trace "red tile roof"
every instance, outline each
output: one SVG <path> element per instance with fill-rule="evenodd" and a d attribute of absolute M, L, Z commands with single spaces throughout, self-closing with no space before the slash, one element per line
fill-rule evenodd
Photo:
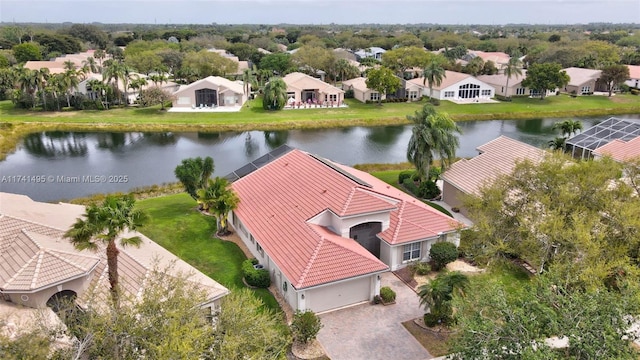
<path fill-rule="evenodd" d="M 528 160 L 538 162 L 543 158 L 545 151 L 535 147 L 504 136 L 501 136 L 477 148 L 481 154 L 469 160 L 463 159 L 455 163 L 446 171 L 441 176 L 443 180 L 448 182 L 464 192 L 468 194 L 478 195 L 481 188 L 501 175 L 506 175 L 511 173 L 518 161 Z"/>
<path fill-rule="evenodd" d="M 378 235 L 391 244 L 398 244 L 437 236 L 438 232 L 456 230 L 460 225 L 452 219 L 412 197 L 363 172 L 335 163 L 327 164 L 305 152 L 295 149 L 233 183 L 233 187 L 241 199 L 235 213 L 289 280 L 295 288 L 299 289 L 386 270 L 387 266 L 352 239 L 344 238 L 321 226 L 309 223 L 310 219 L 327 210 L 339 216 L 347 216 L 388 211 L 391 215 L 391 227 Z M 361 182 L 352 179 L 348 175 L 357 177 Z M 363 181 L 372 186 L 363 185 Z"/>
<path fill-rule="evenodd" d="M 631 159 L 636 157 L 640 157 L 640 136 L 625 142 L 624 140 L 616 139 L 594 150 L 592 154 L 603 156 L 607 155 L 612 157 L 615 161 L 623 162 Z"/>

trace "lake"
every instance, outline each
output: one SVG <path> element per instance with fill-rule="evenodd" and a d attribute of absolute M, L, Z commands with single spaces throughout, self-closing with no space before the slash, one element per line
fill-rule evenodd
<path fill-rule="evenodd" d="M 215 163 L 215 175 L 223 176 L 279 146 L 285 144 L 348 165 L 367 163 L 396 163 L 406 161 L 406 147 L 411 135 L 411 126 L 407 126 L 357 127 L 311 130 L 228 132 L 219 133 L 187 132 L 143 133 L 139 132 L 121 133 L 47 132 L 31 134 L 25 137 L 16 150 L 0 163 L 0 191 L 24 194 L 37 201 L 52 201 L 86 196 L 91 194 L 124 191 L 137 187 L 176 181 L 173 171 L 183 158 L 211 156 Z M 546 147 L 548 141 L 560 135 L 551 128 L 559 119 L 468 121 L 458 123 L 463 132 L 457 154 L 460 158 L 476 156 L 478 146 L 502 135 L 539 147 Z M 607 118 L 606 117 L 579 119 L 585 129 Z M 640 120 L 640 115 L 626 115 L 618 117 Z"/>

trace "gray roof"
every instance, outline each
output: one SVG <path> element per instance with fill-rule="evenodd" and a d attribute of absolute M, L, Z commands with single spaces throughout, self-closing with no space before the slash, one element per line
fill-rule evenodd
<path fill-rule="evenodd" d="M 586 149 L 592 151 L 616 139 L 624 141 L 628 141 L 640 136 L 640 122 L 636 121 L 619 119 L 619 118 L 612 117 L 596 125 L 569 139 L 566 143 L 576 148 Z"/>

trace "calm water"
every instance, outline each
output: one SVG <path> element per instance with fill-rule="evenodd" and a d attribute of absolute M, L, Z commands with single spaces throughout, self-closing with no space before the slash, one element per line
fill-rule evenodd
<path fill-rule="evenodd" d="M 248 162 L 285 143 L 291 146 L 349 165 L 364 163 L 394 163 L 406 161 L 406 147 L 411 134 L 411 126 L 388 126 L 384 127 L 358 127 L 334 129 L 267 132 L 257 131 L 238 133 L 91 133 L 56 132 L 35 133 L 26 137 L 13 154 L 0 163 L 0 191 L 26 194 L 38 201 L 52 201 L 108 192 L 125 191 L 137 187 L 176 181 L 173 170 L 184 158 L 200 156 L 212 156 L 215 163 L 215 175 L 225 175 Z M 501 135 L 505 135 L 538 147 L 545 147 L 548 141 L 559 135 L 550 128 L 559 119 L 541 119 L 537 120 L 474 121 L 458 123 L 463 132 L 457 156 L 468 157 L 476 155 L 476 147 Z M 585 129 L 606 118 L 580 119 Z M 623 118 L 640 120 L 640 115 L 630 115 Z"/>

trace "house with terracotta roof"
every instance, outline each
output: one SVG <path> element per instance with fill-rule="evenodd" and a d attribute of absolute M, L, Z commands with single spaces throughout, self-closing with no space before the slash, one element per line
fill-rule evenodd
<path fill-rule="evenodd" d="M 433 85 L 433 97 L 440 100 L 462 100 L 467 99 L 471 100 L 480 98 L 487 99 L 494 97 L 495 93 L 494 87 L 472 76 L 473 75 L 446 70 L 445 75 L 440 85 Z M 430 92 L 429 85 L 429 81 L 425 81 L 424 77 L 419 77 L 407 81 L 413 84 L 422 86 L 423 90 L 422 96 L 429 96 Z"/>
<path fill-rule="evenodd" d="M 640 89 L 640 65 L 627 65 L 630 74 L 629 79 L 625 81 L 625 84 L 633 88 Z"/>
<path fill-rule="evenodd" d="M 91 89 L 91 82 L 96 80 L 102 82 L 105 80 L 102 74 L 91 73 L 79 83 L 76 90 L 91 100 L 96 100 L 100 98 L 97 91 Z M 138 98 L 141 91 L 149 89 L 156 86 L 151 80 L 149 80 L 147 75 L 133 72 L 129 76 L 129 80 L 138 79 L 146 79 L 148 83 L 137 89 L 133 89 L 129 86 L 126 91 L 127 97 L 127 101 L 132 105 Z M 165 81 L 158 85 L 158 86 L 169 93 L 173 93 L 180 87 L 177 83 L 170 81 Z M 122 92 L 125 86 L 122 79 L 117 79 L 117 87 Z M 115 84 L 115 80 L 111 80 L 111 84 Z M 131 81 L 127 84 L 130 85 Z"/>
<path fill-rule="evenodd" d="M 429 260 L 429 249 L 434 242 L 449 241 L 459 245 L 459 230 L 463 225 L 452 218 L 366 173 L 299 150 L 283 146 L 228 175 L 234 190 L 241 199 L 237 209 L 231 213 L 230 223 L 255 257 L 270 272 L 273 283 L 293 309 L 322 312 L 369 301 L 380 293 L 380 273 L 401 268 L 412 262 Z"/>
<path fill-rule="evenodd" d="M 467 54 L 461 60 L 470 61 L 476 57 L 480 57 L 484 62 L 491 61 L 495 64 L 497 68 L 499 68 L 509 63 L 510 57 L 511 56 L 503 52 L 486 52 L 478 50 L 469 50 Z"/>
<path fill-rule="evenodd" d="M 304 103 L 311 104 L 333 104 L 340 107 L 344 102 L 344 91 L 323 81 L 300 72 L 294 72 L 286 75 L 282 78 L 287 86 L 288 105 Z"/>
<path fill-rule="evenodd" d="M 367 101 L 376 101 L 381 97 L 382 100 L 389 98 L 396 98 L 407 99 L 410 101 L 416 101 L 421 99 L 424 87 L 407 81 L 407 80 L 400 78 L 401 86 L 395 93 L 389 94 L 380 94 L 376 91 L 367 87 L 366 82 L 366 78 L 362 77 L 347 80 L 342 82 L 342 89 L 346 91 L 351 89 L 354 93 L 354 98 L 364 103 Z"/>
<path fill-rule="evenodd" d="M 605 156 L 609 156 L 619 162 L 623 162 L 640 157 L 640 135 L 628 141 L 616 139 L 594 150 L 592 153 L 596 160 Z"/>
<path fill-rule="evenodd" d="M 599 80 L 601 76 L 601 70 L 589 69 L 573 67 L 563 69 L 570 78 L 569 83 L 565 86 L 564 91 L 568 93 L 574 93 L 578 95 L 585 95 L 592 94 L 597 91 L 602 92 L 608 92 L 607 85 Z"/>
<path fill-rule="evenodd" d="M 495 94 L 507 97 L 520 96 L 528 96 L 535 95 L 534 90 L 527 88 L 522 85 L 522 81 L 526 78 L 526 70 L 522 68 L 522 75 L 513 74 L 509 79 L 505 74 L 483 75 L 477 76 L 477 79 L 491 85 L 495 90 Z M 549 91 L 548 94 L 553 92 Z"/>
<path fill-rule="evenodd" d="M 440 176 L 443 181 L 442 200 L 452 207 L 458 208 L 463 215 L 468 216 L 468 212 L 463 205 L 464 196 L 471 195 L 479 196 L 483 187 L 489 185 L 499 176 L 511 174 L 517 163 L 527 160 L 537 163 L 542 160 L 546 152 L 540 149 L 505 136 L 501 136 L 477 148 L 479 155 L 470 159 L 462 159 L 456 162 Z"/>
<path fill-rule="evenodd" d="M 107 301 L 109 288 L 106 256 L 104 246 L 95 252 L 77 249 L 63 236 L 76 220 L 85 213 L 84 206 L 63 203 L 53 204 L 34 201 L 27 196 L 0 192 L 0 300 L 32 308 L 41 308 L 54 305 L 55 300 L 61 297 L 75 299 L 81 307 L 89 302 Z M 162 269 L 168 266 L 177 273 L 191 274 L 190 280 L 207 290 L 208 297 L 203 307 L 214 311 L 219 307 L 220 299 L 230 292 L 226 288 L 175 256 L 142 234 L 130 232 L 121 236 L 139 236 L 143 242 L 139 248 L 133 247 L 119 248 L 118 264 L 121 288 L 125 298 L 135 299 L 144 287 L 145 280 L 157 265 Z"/>
<path fill-rule="evenodd" d="M 210 76 L 187 85 L 181 86 L 174 94 L 173 108 L 203 108 L 224 107 L 233 108 L 239 111 L 247 99 L 247 94 L 245 94 L 244 86 L 241 82 L 229 80 L 225 78 L 217 76 Z"/>

